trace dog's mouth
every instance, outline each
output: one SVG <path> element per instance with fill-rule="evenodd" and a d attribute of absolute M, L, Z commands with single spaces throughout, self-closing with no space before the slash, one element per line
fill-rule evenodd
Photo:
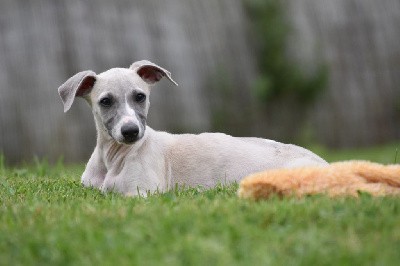
<path fill-rule="evenodd" d="M 114 140 L 115 141 L 120 144 L 127 145 L 133 145 L 142 139 L 142 137 L 132 138 L 116 138 L 112 136 L 111 136 Z"/>
<path fill-rule="evenodd" d="M 133 144 L 142 138 L 138 137 L 126 137 L 128 138 L 124 138 L 122 141 L 123 145 L 124 144 L 130 145 Z"/>

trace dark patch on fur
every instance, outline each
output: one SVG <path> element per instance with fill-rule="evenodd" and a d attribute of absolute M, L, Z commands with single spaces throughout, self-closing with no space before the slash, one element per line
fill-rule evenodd
<path fill-rule="evenodd" d="M 113 127 L 113 125 L 114 117 L 112 117 L 108 119 L 104 124 L 106 128 L 108 131 L 108 132 L 112 132 L 111 131 Z"/>

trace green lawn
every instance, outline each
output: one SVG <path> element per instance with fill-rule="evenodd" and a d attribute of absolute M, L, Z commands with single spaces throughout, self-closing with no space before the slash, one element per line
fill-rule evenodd
<path fill-rule="evenodd" d="M 323 196 L 315 196 L 302 199 L 272 199 L 260 202 L 241 200 L 236 197 L 236 185 L 205 191 L 195 189 L 175 191 L 146 198 L 125 198 L 115 194 L 102 194 L 95 190 L 80 187 L 79 177 L 84 166 L 72 166 L 66 167 L 61 164 L 51 166 L 38 160 L 34 165 L 7 169 L 0 158 L 0 265 L 134 265 L 400 265 L 400 198 L 374 198 L 363 194 L 359 199 L 343 198 L 333 200 Z M 330 161 L 342 159 L 366 159 L 393 164 L 398 143 L 383 147 L 365 150 L 332 152 L 318 147 L 317 151 Z"/>

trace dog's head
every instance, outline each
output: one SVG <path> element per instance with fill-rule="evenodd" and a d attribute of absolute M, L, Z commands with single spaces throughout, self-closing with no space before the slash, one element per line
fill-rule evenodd
<path fill-rule="evenodd" d="M 146 60 L 134 62 L 129 69 L 123 68 L 114 68 L 97 75 L 92 71 L 83 71 L 78 73 L 69 79 L 57 89 L 64 105 L 64 112 L 68 111 L 73 103 L 75 97 L 82 97 L 86 99 L 92 108 L 96 123 L 103 131 L 107 132 L 116 141 L 120 143 L 131 144 L 142 138 L 145 132 L 147 115 L 150 103 L 149 102 L 150 87 L 164 77 L 167 77 L 172 83 L 177 84 L 171 77 L 170 72 L 157 65 Z"/>

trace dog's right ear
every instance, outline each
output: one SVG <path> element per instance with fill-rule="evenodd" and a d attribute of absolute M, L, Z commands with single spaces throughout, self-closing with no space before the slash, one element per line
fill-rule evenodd
<path fill-rule="evenodd" d="M 137 61 L 133 63 L 130 67 L 130 69 L 134 70 L 145 82 L 151 85 L 161 80 L 162 77 L 165 77 L 170 81 L 177 86 L 179 85 L 172 79 L 171 74 L 169 71 L 147 60 L 140 60 L 142 61 Z"/>
<path fill-rule="evenodd" d="M 89 94 L 93 87 L 96 80 L 96 73 L 90 70 L 86 70 L 88 71 L 83 71 L 76 74 L 70 78 L 63 84 L 57 89 L 64 105 L 64 112 L 68 111 L 72 105 L 75 97 L 84 97 Z"/>

